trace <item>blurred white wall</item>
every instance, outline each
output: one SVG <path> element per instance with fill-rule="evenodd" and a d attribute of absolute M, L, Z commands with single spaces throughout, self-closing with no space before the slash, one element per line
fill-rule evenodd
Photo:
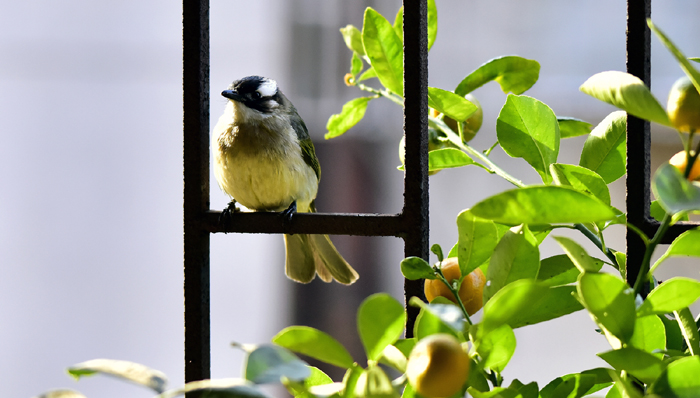
<path fill-rule="evenodd" d="M 130 359 L 156 368 L 170 375 L 172 387 L 183 383 L 182 272 L 182 172 L 181 11 L 179 2 L 130 0 L 113 2 L 27 0 L 20 2 L 4 1 L 0 18 L 0 262 L 0 366 L 4 396 L 29 397 L 58 386 L 76 389 L 91 397 L 152 396 L 147 390 L 100 376 L 75 383 L 63 371 L 71 364 L 94 358 Z M 438 0 L 440 34 L 430 56 L 430 85 L 452 90 L 466 74 L 493 57 L 511 53 L 538 60 L 542 65 L 540 82 L 528 93 L 550 105 L 558 115 L 579 117 L 596 124 L 613 109 L 578 92 L 578 85 L 598 71 L 625 68 L 625 1 L 598 0 L 575 3 L 549 0 L 516 1 Z M 360 91 L 341 85 L 349 56 L 336 29 L 349 23 L 361 26 L 364 4 L 322 0 L 282 1 L 211 0 L 211 61 L 212 125 L 225 105 L 218 93 L 235 78 L 255 73 L 276 78 L 305 118 L 315 140 L 321 140 L 326 119 Z M 281 236 L 225 235 L 212 236 L 212 377 L 239 375 L 241 355 L 228 346 L 231 341 L 263 343 L 289 322 L 288 295 L 293 285 L 282 275 L 283 250 Z M 551 378 L 602 364 L 593 354 L 608 348 L 585 314 L 576 314 L 549 324 L 518 330 L 518 351 L 504 376 L 544 384 Z M 373 207 L 359 211 L 399 212 L 401 205 L 402 175 L 395 169 L 402 122 L 401 112 L 392 104 L 373 103 L 363 123 L 336 142 L 342 145 L 360 141 L 379 154 L 373 177 L 381 181 L 382 190 L 357 195 L 377 195 Z M 456 240 L 455 214 L 479 200 L 510 186 L 476 168 L 445 171 L 431 178 L 431 241 L 449 248 Z M 651 16 L 689 56 L 700 56 L 697 1 L 681 0 L 655 3 Z M 291 41 L 292 24 L 320 25 L 318 43 L 322 61 L 303 76 L 291 73 L 316 52 L 294 53 Z M 485 125 L 473 145 L 483 149 L 493 144 L 495 119 L 506 97 L 493 82 L 475 92 L 484 107 Z M 681 72 L 665 49 L 653 38 L 652 90 L 663 103 L 669 88 Z M 404 250 L 399 239 L 378 238 L 383 248 L 381 287 L 400 298 L 402 281 L 397 268 Z M 536 175 L 521 172 L 522 163 L 496 150 L 493 156 L 526 182 L 536 183 Z M 673 139 L 654 139 L 662 145 L 653 156 L 656 165 L 680 148 Z M 583 140 L 575 139 L 563 145 L 561 160 L 576 163 Z M 367 2 L 391 19 L 401 3 L 397 0 Z M 212 179 L 212 208 L 222 208 L 227 201 Z M 614 205 L 624 208 L 624 182 L 614 183 Z M 625 244 L 621 230 L 607 242 L 618 248 Z M 544 243 L 543 257 L 560 252 L 554 244 Z M 344 174 L 323 175 L 327 189 Z M 676 137 L 671 132 L 655 131 L 655 136 Z M 664 269 L 672 274 L 684 265 Z M 697 278 L 697 271 L 687 267 L 687 273 Z M 347 211 L 328 206 L 325 211 Z"/>

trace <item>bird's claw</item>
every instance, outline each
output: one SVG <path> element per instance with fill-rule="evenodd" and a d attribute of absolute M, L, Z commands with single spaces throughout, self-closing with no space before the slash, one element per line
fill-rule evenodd
<path fill-rule="evenodd" d="M 297 211 L 297 205 L 296 201 L 293 201 L 289 206 L 288 208 L 284 210 L 279 213 L 282 218 L 284 224 L 287 225 L 291 224 L 292 219 L 295 213 L 296 215 Z"/>
<path fill-rule="evenodd" d="M 222 211 L 220 215 L 218 220 L 219 224 L 225 228 L 231 223 L 231 218 L 233 214 L 241 211 L 236 205 L 237 202 L 235 200 L 231 200 L 228 204 Z"/>

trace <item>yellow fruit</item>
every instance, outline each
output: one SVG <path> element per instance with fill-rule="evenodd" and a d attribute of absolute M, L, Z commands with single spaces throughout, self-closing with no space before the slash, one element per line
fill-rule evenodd
<path fill-rule="evenodd" d="M 672 157 L 668 162 L 675 167 L 684 175 L 687 165 L 686 155 L 685 151 L 680 151 Z M 700 157 L 694 163 L 690 173 L 688 177 L 688 180 L 692 181 L 700 179 Z"/>
<path fill-rule="evenodd" d="M 686 76 L 678 79 L 673 85 L 669 94 L 667 105 L 667 112 L 670 120 L 673 126 L 680 131 L 687 132 L 700 129 L 700 95 L 690 79 Z"/>
<path fill-rule="evenodd" d="M 483 110 L 478 100 L 470 93 L 464 97 L 478 107 L 477 110 L 462 124 L 463 128 L 463 140 L 465 143 L 473 139 L 479 130 L 483 122 Z M 445 116 L 444 121 L 454 132 L 458 132 L 457 122 L 449 117 Z"/>
<path fill-rule="evenodd" d="M 483 307 L 483 291 L 486 281 L 483 271 L 477 268 L 465 277 L 460 287 L 459 296 L 466 309 L 468 314 L 472 315 Z M 426 298 L 429 302 L 440 296 L 457 303 L 457 300 L 448 288 L 441 280 L 425 280 L 424 291 Z M 451 283 L 455 280 L 459 279 L 461 275 L 457 258 L 448 258 L 443 261 L 441 270 L 446 279 Z"/>
<path fill-rule="evenodd" d="M 418 342 L 409 355 L 406 373 L 409 383 L 421 395 L 428 398 L 441 398 L 450 397 L 460 391 L 468 379 L 470 366 L 469 357 L 455 337 L 447 334 L 435 334 L 424 338 Z"/>

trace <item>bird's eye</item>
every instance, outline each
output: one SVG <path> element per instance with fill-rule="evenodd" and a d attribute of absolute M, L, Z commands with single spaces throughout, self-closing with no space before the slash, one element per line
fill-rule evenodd
<path fill-rule="evenodd" d="M 251 95 L 253 99 L 259 99 L 263 96 L 257 91 L 253 91 Z"/>

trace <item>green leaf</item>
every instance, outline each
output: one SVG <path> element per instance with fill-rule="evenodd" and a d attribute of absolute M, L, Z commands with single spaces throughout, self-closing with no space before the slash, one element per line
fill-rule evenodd
<path fill-rule="evenodd" d="M 588 137 L 584 145 L 581 155 L 579 165 L 595 172 L 602 177 L 606 184 L 608 184 L 623 176 L 626 172 L 626 113 L 621 111 L 617 111 L 610 114 L 597 126 L 593 130 Z"/>
<path fill-rule="evenodd" d="M 382 84 L 388 89 L 398 95 L 403 97 L 403 44 L 395 32 L 391 24 L 380 14 L 369 6 L 365 11 L 362 38 L 365 51 L 377 76 Z"/>
<path fill-rule="evenodd" d="M 169 398 L 192 393 L 200 393 L 200 396 L 210 398 L 269 398 L 271 397 L 261 390 L 255 385 L 246 380 L 238 378 L 227 378 L 223 379 L 201 380 L 186 383 L 183 388 L 168 391 L 158 396 L 158 398 Z"/>
<path fill-rule="evenodd" d="M 638 316 L 642 316 L 654 314 L 662 314 L 669 313 L 680 310 L 691 305 L 700 298 L 700 282 L 691 278 L 681 277 L 675 277 L 665 281 L 651 292 L 637 311 Z"/>
<path fill-rule="evenodd" d="M 657 260 L 652 269 L 654 269 L 669 257 L 678 256 L 687 256 L 700 257 L 700 228 L 689 230 L 683 233 L 675 239 L 664 254 Z"/>
<path fill-rule="evenodd" d="M 690 63 L 687 58 L 675 45 L 661 30 L 654 25 L 650 19 L 647 19 L 647 23 L 649 27 L 657 36 L 660 40 L 674 56 L 687 76 L 689 77 L 698 91 L 700 91 L 700 73 Z"/>
<path fill-rule="evenodd" d="M 493 221 L 484 219 L 477 217 L 469 210 L 463 210 L 457 217 L 458 237 L 458 256 L 461 275 L 467 275 L 490 258 L 499 240 L 497 229 Z"/>
<path fill-rule="evenodd" d="M 455 90 L 456 94 L 463 96 L 489 82 L 493 80 L 497 81 L 500 85 L 504 93 L 522 94 L 535 84 L 539 76 L 540 64 L 536 61 L 527 59 L 516 56 L 505 56 L 497 58 L 491 60 L 482 65 L 462 80 Z"/>
<path fill-rule="evenodd" d="M 358 398 L 398 398 L 398 394 L 393 387 L 390 379 L 386 373 L 378 366 L 370 366 L 360 374 L 354 389 L 354 395 Z"/>
<path fill-rule="evenodd" d="M 394 30 L 399 38 L 403 43 L 403 13 L 404 9 L 402 5 L 398 10 L 393 26 Z"/>
<path fill-rule="evenodd" d="M 443 333 L 449 334 L 459 339 L 461 338 L 461 334 L 464 324 L 464 320 L 461 311 L 455 306 L 451 304 L 426 304 L 418 299 L 411 300 L 411 304 L 419 306 L 421 310 L 416 320 L 414 328 L 414 336 L 419 340 L 432 334 Z"/>
<path fill-rule="evenodd" d="M 288 392 L 297 398 L 314 398 L 309 391 L 310 388 L 318 386 L 325 386 L 328 388 L 332 388 L 333 384 L 333 380 L 326 374 L 318 368 L 312 366 L 308 366 L 311 375 L 302 382 L 304 383 L 295 383 L 285 382 L 284 384 Z"/>
<path fill-rule="evenodd" d="M 653 200 L 650 205 L 650 216 L 658 221 L 662 221 L 666 213 L 657 200 Z M 688 214 L 685 214 L 680 217 L 675 220 L 677 221 L 689 221 L 689 217 Z"/>
<path fill-rule="evenodd" d="M 668 398 L 694 398 L 700 396 L 700 378 L 697 376 L 700 375 L 700 357 L 696 356 L 683 358 L 670 363 L 665 370 L 653 384 L 648 388 L 648 393 L 661 397 Z"/>
<path fill-rule="evenodd" d="M 610 206 L 610 194 L 606 183 L 600 175 L 589 169 L 579 166 L 567 164 L 554 163 L 550 165 L 550 171 L 556 185 L 563 185 L 570 186 L 577 190 L 591 195 L 596 197 L 606 204 Z"/>
<path fill-rule="evenodd" d="M 658 316 L 638 316 L 635 322 L 634 332 L 629 342 L 628 341 L 629 346 L 639 349 L 648 353 L 652 353 L 656 351 L 660 351 L 666 349 L 666 336 L 664 324 Z M 654 353 L 653 355 L 662 360 L 663 356 L 664 355 Z"/>
<path fill-rule="evenodd" d="M 547 384 L 540 392 L 540 398 L 567 397 L 575 397 L 586 396 L 609 386 L 612 382 L 608 373 L 609 369 L 603 368 L 594 368 L 578 373 L 569 374 L 556 378 Z"/>
<path fill-rule="evenodd" d="M 548 166 L 556 161 L 559 151 L 560 137 L 559 128 L 554 112 L 545 104 L 531 97 L 509 94 L 505 104 L 499 114 L 496 127 L 499 144 L 509 156 L 523 158 L 539 173 L 543 181 L 548 184 L 552 181 Z"/>
<path fill-rule="evenodd" d="M 486 378 L 483 370 L 481 366 L 474 359 L 470 357 L 469 376 L 467 383 L 470 389 L 475 390 L 479 392 L 486 392 L 490 390 L 490 387 Z"/>
<path fill-rule="evenodd" d="M 381 356 L 379 362 L 389 366 L 403 373 L 406 371 L 407 359 L 406 355 L 401 352 L 396 346 L 392 345 L 388 345 L 383 351 Z"/>
<path fill-rule="evenodd" d="M 538 243 L 531 231 L 524 225 L 520 226 L 514 227 L 505 234 L 496 247 L 492 255 L 487 272 L 486 278 L 488 282 L 484 288 L 483 294 L 485 303 L 501 289 L 508 284 L 521 279 L 535 279 L 539 269 L 539 254 Z"/>
<path fill-rule="evenodd" d="M 357 52 L 353 52 L 353 55 L 351 61 L 351 67 L 350 72 L 353 76 L 354 78 L 359 73 L 362 71 L 363 65 L 362 59 L 360 57 Z"/>
<path fill-rule="evenodd" d="M 663 209 L 668 213 L 673 215 L 677 213 L 696 210 L 700 210 L 700 187 L 686 180 L 680 172 L 673 166 L 667 163 L 663 163 L 657 170 L 653 177 L 651 187 L 654 194 Z"/>
<path fill-rule="evenodd" d="M 341 34 L 347 47 L 354 52 L 361 56 L 365 55 L 365 52 L 362 41 L 362 34 L 358 28 L 352 25 L 348 25 L 345 27 L 340 29 Z"/>
<path fill-rule="evenodd" d="M 539 281 L 549 286 L 558 286 L 570 284 L 576 282 L 577 278 L 580 273 L 580 271 L 566 254 L 562 254 L 546 258 L 541 260 L 540 269 L 537 278 Z M 592 269 L 592 272 L 598 272 L 602 268 L 603 262 L 595 258 L 591 258 L 595 265 Z"/>
<path fill-rule="evenodd" d="M 533 280 L 527 279 L 523 279 L 512 283 L 499 290 L 484 306 L 482 320 L 479 329 L 480 337 L 504 324 L 508 324 L 513 320 L 518 318 L 521 312 L 526 311 L 537 305 L 548 289 L 547 287 Z"/>
<path fill-rule="evenodd" d="M 568 138 L 575 137 L 588 134 L 591 132 L 592 124 L 586 122 L 579 119 L 568 117 L 557 117 L 558 122 L 560 131 L 560 138 Z"/>
<path fill-rule="evenodd" d="M 394 346 L 400 351 L 402 352 L 405 357 L 408 357 L 413 348 L 416 344 L 418 339 L 414 338 L 409 338 L 407 339 L 400 339 L 396 341 L 393 345 Z"/>
<path fill-rule="evenodd" d="M 620 372 L 610 369 L 608 369 L 610 376 L 614 381 L 612 388 L 606 396 L 606 398 L 642 398 L 642 392 L 640 392 L 637 386 L 633 386 L 631 380 L 627 377 L 622 377 Z"/>
<path fill-rule="evenodd" d="M 518 379 L 514 379 L 508 389 L 516 389 L 522 398 L 539 398 L 539 388 L 536 382 L 531 382 L 527 384 L 522 384 Z"/>
<path fill-rule="evenodd" d="M 576 398 L 584 396 L 592 389 L 595 384 L 596 379 L 595 375 L 581 373 L 579 374 L 571 374 L 555 379 L 542 389 L 540 396 L 543 398 Z"/>
<path fill-rule="evenodd" d="M 402 304 L 388 294 L 382 293 L 372 295 L 365 299 L 358 309 L 357 322 L 360 337 L 367 354 L 367 359 L 371 361 L 377 361 L 381 356 L 382 352 L 386 346 L 393 343 L 400 337 L 403 332 L 406 319 L 406 315 Z"/>
<path fill-rule="evenodd" d="M 503 192 L 479 202 L 470 210 L 474 215 L 485 219 L 489 219 L 498 223 L 514 225 L 523 224 L 585 223 L 611 220 L 616 216 L 611 208 L 595 198 L 570 188 L 561 186 L 530 186 Z"/>
<path fill-rule="evenodd" d="M 576 288 L 575 286 L 559 286 L 557 287 L 549 287 L 537 300 L 530 308 L 525 309 L 511 318 L 508 323 L 513 329 L 548 321 L 583 309 L 581 303 L 576 299 L 574 295 Z"/>
<path fill-rule="evenodd" d="M 295 381 L 302 381 L 312 374 L 306 363 L 297 357 L 290 351 L 284 347 L 272 345 L 260 345 L 247 356 L 245 367 L 244 365 L 246 379 L 256 384 L 280 383 L 283 377 Z"/>
<path fill-rule="evenodd" d="M 153 390 L 158 393 L 164 392 L 166 388 L 167 378 L 164 373 L 134 362 L 120 360 L 102 359 L 95 359 L 76 364 L 68 368 L 68 373 L 77 379 L 84 376 L 93 375 L 99 373 L 116 377 L 144 386 Z"/>
<path fill-rule="evenodd" d="M 360 365 L 354 364 L 351 368 L 347 370 L 343 378 L 344 392 L 342 396 L 345 398 L 353 398 L 356 396 L 354 394 L 359 378 L 365 371 Z"/>
<path fill-rule="evenodd" d="M 377 97 L 360 97 L 352 100 L 343 105 L 343 107 L 340 113 L 332 115 L 329 119 L 326 126 L 328 132 L 324 137 L 325 139 L 329 139 L 337 137 L 343 134 L 359 122 L 364 117 L 369 101 Z"/>
<path fill-rule="evenodd" d="M 613 350 L 597 355 L 616 369 L 625 371 L 639 379 L 643 382 L 649 384 L 654 382 L 661 374 L 665 367 L 664 361 L 648 353 L 638 349 L 629 347 Z"/>
<path fill-rule="evenodd" d="M 476 346 L 476 351 L 479 355 L 481 359 L 481 366 L 485 369 L 494 370 L 501 373 L 512 357 L 516 347 L 516 337 L 511 327 L 507 324 L 504 324 L 493 330 L 492 330 L 480 339 L 478 346 Z"/>
<path fill-rule="evenodd" d="M 691 355 L 700 355 L 700 338 L 697 325 L 693 318 L 692 314 L 688 308 L 677 311 L 673 311 L 684 339 L 689 349 Z"/>
<path fill-rule="evenodd" d="M 428 46 L 428 50 L 430 50 L 436 40 L 438 27 L 438 19 L 437 8 L 434 0 L 428 0 L 427 5 L 427 26 Z"/>
<path fill-rule="evenodd" d="M 692 61 L 700 63 L 700 57 L 689 57 L 688 59 Z"/>
<path fill-rule="evenodd" d="M 433 269 L 426 261 L 419 257 L 408 257 L 402 260 L 400 265 L 401 271 L 405 278 L 410 280 L 427 279 L 436 279 L 435 272 Z"/>
<path fill-rule="evenodd" d="M 428 87 L 428 102 L 429 106 L 457 121 L 464 121 L 470 117 L 477 110 L 477 106 L 472 103 L 464 97 L 449 91 L 433 87 Z"/>
<path fill-rule="evenodd" d="M 454 168 L 472 165 L 480 165 L 474 161 L 464 152 L 455 148 L 443 148 L 441 149 L 437 149 L 429 152 L 429 172 L 436 171 L 448 168 Z"/>
<path fill-rule="evenodd" d="M 521 396 L 517 390 L 508 388 L 500 387 L 495 387 L 491 390 L 486 392 L 482 392 L 475 389 L 470 386 L 467 390 L 470 397 L 477 398 L 520 398 Z"/>
<path fill-rule="evenodd" d="M 668 350 L 675 350 L 679 351 L 683 350 L 684 338 L 680 328 L 679 324 L 676 319 L 670 319 L 663 315 L 656 316 L 661 320 L 664 325 L 665 331 L 666 341 L 665 348 Z"/>
<path fill-rule="evenodd" d="M 629 341 L 634 331 L 635 309 L 634 293 L 624 281 L 612 275 L 603 273 L 582 273 L 579 278 L 579 282 L 577 287 L 579 296 L 582 300 L 584 305 L 599 326 L 605 329 L 623 342 Z"/>
<path fill-rule="evenodd" d="M 345 349 L 341 343 L 326 333 L 311 327 L 303 326 L 292 326 L 284 329 L 271 339 L 273 343 L 293 351 L 330 364 L 343 368 L 348 368 L 352 366 L 354 361 L 349 352 Z"/>
<path fill-rule="evenodd" d="M 589 256 L 584 249 L 573 240 L 566 237 L 558 236 L 554 238 L 562 247 L 567 255 L 580 272 L 598 272 L 601 268 L 592 257 Z"/>
<path fill-rule="evenodd" d="M 372 78 L 376 78 L 377 76 L 375 71 L 374 68 L 371 67 L 364 71 L 357 80 L 359 82 Z"/>
<path fill-rule="evenodd" d="M 580 88 L 581 91 L 595 98 L 610 104 L 636 117 L 658 123 L 665 126 L 672 126 L 664 109 L 641 79 L 631 74 L 617 71 L 606 71 L 594 75 L 587 80 Z"/>
<path fill-rule="evenodd" d="M 439 262 L 441 262 L 445 259 L 444 254 L 442 248 L 439 244 L 434 244 L 430 247 L 430 251 L 437 256 Z"/>

